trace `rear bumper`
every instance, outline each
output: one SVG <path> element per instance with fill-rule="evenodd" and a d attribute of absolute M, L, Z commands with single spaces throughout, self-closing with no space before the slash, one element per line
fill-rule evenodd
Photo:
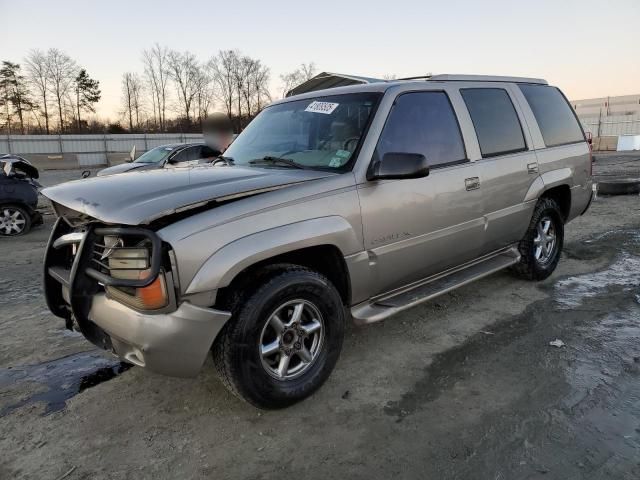
<path fill-rule="evenodd" d="M 216 336 L 230 317 L 230 313 L 196 306 L 188 302 L 182 303 L 176 311 L 169 313 L 149 314 L 141 313 L 103 295 L 99 294 L 93 297 L 88 318 L 109 336 L 115 353 L 124 360 L 155 372 L 171 376 L 188 377 L 195 376 L 201 368 Z"/>

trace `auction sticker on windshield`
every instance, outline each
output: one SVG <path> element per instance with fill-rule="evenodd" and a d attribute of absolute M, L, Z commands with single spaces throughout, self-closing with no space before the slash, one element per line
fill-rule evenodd
<path fill-rule="evenodd" d="M 339 103 L 323 102 L 318 101 L 314 101 L 309 104 L 305 110 L 306 112 L 310 112 L 326 114 L 331 114 L 339 105 Z"/>

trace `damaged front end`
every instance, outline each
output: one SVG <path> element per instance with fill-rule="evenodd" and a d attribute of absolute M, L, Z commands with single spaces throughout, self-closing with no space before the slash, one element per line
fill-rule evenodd
<path fill-rule="evenodd" d="M 44 260 L 44 289 L 47 305 L 55 315 L 65 319 L 67 328 L 80 331 L 89 341 L 104 349 L 112 351 L 124 360 L 160 373 L 178 376 L 193 376 L 198 372 L 216 335 L 229 317 L 228 313 L 179 302 L 179 291 L 176 284 L 177 277 L 170 247 L 152 229 L 137 227 L 107 225 L 80 213 L 56 205 L 56 211 L 63 214 L 56 222 L 50 237 Z"/>

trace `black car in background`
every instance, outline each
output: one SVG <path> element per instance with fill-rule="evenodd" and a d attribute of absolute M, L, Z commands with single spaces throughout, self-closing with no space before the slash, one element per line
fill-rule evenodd
<path fill-rule="evenodd" d="M 157 147 L 149 150 L 136 159 L 123 164 L 117 165 L 100 170 L 97 174 L 99 176 L 121 173 L 137 170 L 160 169 L 158 168 L 184 166 L 210 162 L 214 158 L 218 156 L 216 152 L 203 143 L 182 143 L 178 144 L 170 144 Z"/>
<path fill-rule="evenodd" d="M 0 155 L 0 236 L 17 236 L 27 233 L 33 226 L 42 224 L 42 217 L 36 209 L 38 202 L 38 189 L 41 185 L 35 180 L 40 176 L 37 168 L 24 158 L 14 155 Z"/>

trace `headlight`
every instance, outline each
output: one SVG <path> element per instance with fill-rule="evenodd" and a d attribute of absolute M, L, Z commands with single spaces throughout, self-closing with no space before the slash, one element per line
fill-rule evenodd
<path fill-rule="evenodd" d="M 108 257 L 108 265 L 111 277 L 130 280 L 133 279 L 145 279 L 145 274 L 149 274 L 149 250 L 145 247 L 139 248 L 122 248 L 114 249 Z"/>
<path fill-rule="evenodd" d="M 103 255 L 108 267 L 110 276 L 117 279 L 128 280 L 143 280 L 148 278 L 152 273 L 150 269 L 150 255 L 149 246 L 144 241 L 133 247 L 125 247 L 123 241 L 117 237 L 105 237 L 105 249 Z M 161 270 L 153 282 L 143 287 L 124 287 L 106 286 L 105 290 L 113 298 L 127 305 L 140 310 L 156 310 L 165 307 L 169 304 L 169 299 L 164 271 Z"/>

